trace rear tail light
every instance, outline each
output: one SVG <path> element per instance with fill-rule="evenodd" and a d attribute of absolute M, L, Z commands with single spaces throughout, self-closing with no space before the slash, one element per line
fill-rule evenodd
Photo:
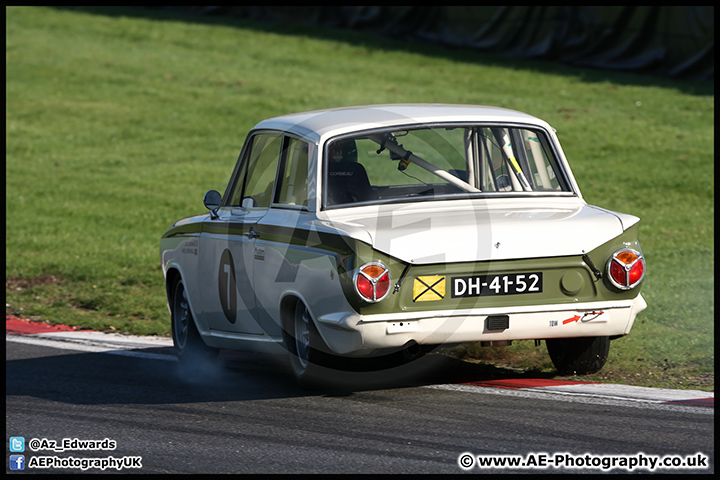
<path fill-rule="evenodd" d="M 376 262 L 372 262 L 364 265 L 357 270 L 354 276 L 354 283 L 355 289 L 358 294 L 363 300 L 374 303 L 383 299 L 389 294 L 391 281 L 389 270 L 381 263 Z"/>
<path fill-rule="evenodd" d="M 644 277 L 645 271 L 645 261 L 642 255 L 636 251 L 631 249 L 624 249 L 616 252 L 611 259 L 608 265 L 608 275 L 611 282 L 615 287 L 624 290 L 628 290 L 638 285 Z"/>

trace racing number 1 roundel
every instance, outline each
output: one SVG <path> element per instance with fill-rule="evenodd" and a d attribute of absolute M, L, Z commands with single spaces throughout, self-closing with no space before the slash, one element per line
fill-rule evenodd
<path fill-rule="evenodd" d="M 237 301 L 237 296 L 235 272 L 233 258 L 229 249 L 225 249 L 221 256 L 219 268 L 218 279 L 219 292 L 220 302 L 224 313 L 228 321 L 232 324 L 236 323 Z"/>

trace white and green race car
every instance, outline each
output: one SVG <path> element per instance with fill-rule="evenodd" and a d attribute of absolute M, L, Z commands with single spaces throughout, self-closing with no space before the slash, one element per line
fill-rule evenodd
<path fill-rule="evenodd" d="M 339 357 L 375 357 L 401 351 L 409 358 L 437 345 L 476 342 L 497 346 L 524 339 L 545 340 L 551 358 L 560 373 L 592 373 L 604 367 L 611 339 L 629 334 L 636 315 L 647 306 L 639 291 L 647 268 L 638 239 L 638 218 L 589 205 L 583 199 L 553 129 L 542 120 L 508 109 L 467 105 L 401 104 L 348 107 L 286 115 L 259 122 L 249 133 L 224 194 L 211 190 L 203 198 L 209 212 L 177 221 L 161 236 L 160 249 L 176 351 L 181 361 L 190 365 L 225 348 L 288 354 L 295 376 L 303 383 Z"/>

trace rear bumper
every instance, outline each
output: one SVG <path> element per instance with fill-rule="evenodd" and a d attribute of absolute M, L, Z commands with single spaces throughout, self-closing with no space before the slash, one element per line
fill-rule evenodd
<path fill-rule="evenodd" d="M 645 309 L 647 305 L 642 296 L 638 295 L 635 299 L 612 302 L 603 302 L 482 309 L 363 315 L 352 312 L 343 312 L 322 316 L 318 320 L 320 332 L 329 348 L 338 354 L 368 353 L 374 350 L 401 347 L 410 342 L 429 345 L 481 341 L 496 341 L 624 335 L 628 334 L 638 313 Z"/>

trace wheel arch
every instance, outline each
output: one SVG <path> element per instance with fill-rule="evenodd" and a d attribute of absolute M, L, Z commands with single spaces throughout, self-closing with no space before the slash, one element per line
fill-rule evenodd
<path fill-rule="evenodd" d="M 171 307 L 173 300 L 176 285 L 178 281 L 182 281 L 187 292 L 187 282 L 183 273 L 179 265 L 175 264 L 167 268 L 165 276 L 165 285 L 168 309 L 172 315 Z M 192 315 L 192 319 L 200 335 L 204 337 L 207 333 L 200 321 L 194 307 L 194 302 L 189 293 L 188 294 L 187 298 L 189 308 Z"/>
<path fill-rule="evenodd" d="M 328 351 L 327 343 L 319 323 L 309 304 L 302 294 L 294 290 L 290 290 L 283 293 L 281 297 L 279 312 L 283 337 L 286 339 L 290 338 L 294 338 L 294 328 L 295 314 L 298 303 L 302 303 L 305 307 L 309 315 L 310 321 L 314 327 L 321 341 L 321 345 L 316 346 Z"/>
<path fill-rule="evenodd" d="M 279 312 L 281 327 L 284 334 L 291 334 L 293 330 L 292 323 L 294 320 L 295 310 L 298 302 L 302 302 L 308 310 L 310 314 L 310 319 L 315 323 L 314 317 L 308 306 L 308 304 L 297 291 L 288 291 L 283 294 L 280 300 Z"/>
<path fill-rule="evenodd" d="M 182 279 L 182 275 L 180 271 L 177 267 L 170 267 L 166 272 L 165 281 L 165 285 L 166 295 L 168 302 L 172 302 L 172 297 L 174 293 L 174 288 L 177 281 Z"/>

